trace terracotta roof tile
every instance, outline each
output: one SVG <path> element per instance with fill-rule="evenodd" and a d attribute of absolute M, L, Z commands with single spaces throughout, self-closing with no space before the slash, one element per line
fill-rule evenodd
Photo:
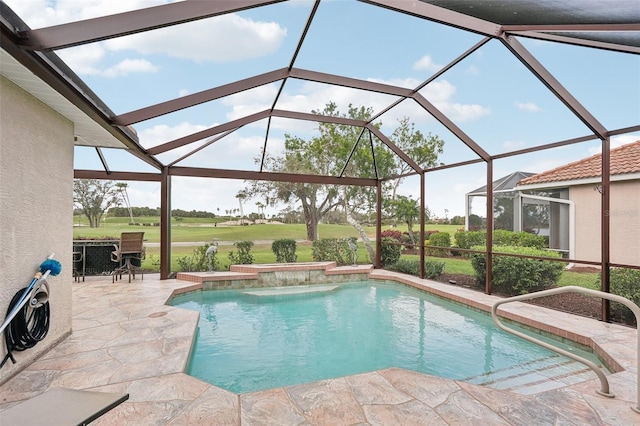
<path fill-rule="evenodd" d="M 552 169 L 521 180 L 518 184 L 525 185 L 552 182 L 576 180 L 596 177 L 600 177 L 601 173 L 601 161 L 602 153 Z M 634 173 L 640 173 L 640 139 L 638 141 L 615 148 L 610 151 L 610 165 L 611 175 Z"/>

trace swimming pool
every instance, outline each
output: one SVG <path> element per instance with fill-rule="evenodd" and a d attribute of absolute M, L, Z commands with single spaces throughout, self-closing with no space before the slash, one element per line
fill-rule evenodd
<path fill-rule="evenodd" d="M 502 331 L 495 326 L 489 316 L 402 285 L 375 281 L 331 285 L 243 290 L 198 291 L 175 297 L 170 305 L 200 311 L 200 322 L 187 373 L 202 380 L 236 393 L 243 393 L 396 367 L 447 378 L 472 382 L 497 381 L 501 375 L 515 377 L 533 369 L 567 368 L 568 359 Z M 554 343 L 601 364 L 594 356 L 575 347 Z"/>

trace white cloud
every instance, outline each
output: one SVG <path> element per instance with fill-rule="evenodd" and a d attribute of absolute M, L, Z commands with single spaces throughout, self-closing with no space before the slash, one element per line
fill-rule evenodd
<path fill-rule="evenodd" d="M 192 92 L 191 91 L 187 89 L 181 89 L 178 94 L 179 94 L 180 98 L 181 97 L 188 95 Z"/>
<path fill-rule="evenodd" d="M 436 72 L 442 68 L 442 65 L 433 62 L 430 56 L 425 55 L 413 64 L 412 67 L 413 70 L 421 71 L 424 70 Z"/>
<path fill-rule="evenodd" d="M 48 0 L 3 0 L 32 28 L 39 28 L 86 19 L 110 15 L 123 12 L 170 3 L 170 1 L 162 0 L 130 0 L 124 1 L 102 0 L 59 0 L 55 2 Z"/>
<path fill-rule="evenodd" d="M 133 73 L 155 73 L 159 68 L 147 60 L 141 59 L 126 59 L 111 67 L 104 70 L 101 74 L 109 78 L 113 78 L 127 75 Z"/>
<path fill-rule="evenodd" d="M 114 65 L 105 69 L 102 64 L 108 53 L 101 44 L 90 44 L 71 48 L 59 51 L 59 55 L 71 69 L 80 75 L 102 76 L 108 78 L 114 78 L 128 75 L 134 73 L 155 73 L 160 68 L 145 59 L 125 59 Z"/>
<path fill-rule="evenodd" d="M 491 113 L 491 109 L 481 105 L 475 104 L 462 104 L 454 102 L 452 100 L 457 88 L 446 80 L 442 80 L 431 83 L 421 90 L 420 93 L 437 107 L 442 112 L 454 121 L 458 122 L 473 121 Z"/>
<path fill-rule="evenodd" d="M 252 168 L 253 158 L 260 154 L 264 141 L 266 126 L 265 119 L 257 123 L 255 131 L 243 135 L 233 132 L 189 157 L 188 162 L 199 167 L 232 168 L 248 169 Z M 174 126 L 158 125 L 141 130 L 139 134 L 141 145 L 147 148 L 152 147 L 216 126 L 218 124 L 205 125 L 183 122 Z M 167 163 L 172 162 L 190 153 L 210 140 L 218 138 L 221 134 L 194 142 L 158 155 L 158 159 Z M 270 153 L 280 153 L 283 149 L 284 141 L 273 135 L 269 140 L 268 148 Z"/>
<path fill-rule="evenodd" d="M 516 102 L 515 104 L 517 108 L 525 111 L 534 112 L 538 112 L 542 110 L 542 109 L 535 104 L 530 102 Z"/>
<path fill-rule="evenodd" d="M 208 128 L 209 126 L 194 124 L 186 122 L 182 122 L 175 126 L 162 125 L 158 125 L 138 131 L 138 134 L 141 145 L 146 148 L 153 147 L 161 144 Z M 189 148 L 185 153 L 193 149 L 194 148 Z"/>
<path fill-rule="evenodd" d="M 476 76 L 480 74 L 480 70 L 477 66 L 473 65 L 471 65 L 466 69 L 466 73 L 471 75 Z"/>
<path fill-rule="evenodd" d="M 640 134 L 634 133 L 629 134 L 619 135 L 611 137 L 610 142 L 610 148 L 614 148 L 631 143 L 635 142 L 640 140 Z M 602 146 L 599 141 L 595 146 L 589 148 L 588 151 L 589 155 L 594 155 L 600 153 L 602 150 Z"/>
<path fill-rule="evenodd" d="M 228 62 L 265 56 L 274 52 L 280 47 L 287 34 L 287 30 L 274 22 L 260 22 L 234 14 L 229 14 L 211 18 L 109 40 L 104 42 L 107 49 L 115 51 L 132 50 L 142 54 L 159 54 L 201 62 Z"/>
<path fill-rule="evenodd" d="M 105 50 L 101 45 L 97 44 L 87 45 L 61 50 L 57 52 L 63 61 L 78 74 L 83 75 L 96 75 L 101 73 L 100 64 L 107 52 Z"/>
<path fill-rule="evenodd" d="M 140 59 L 129 59 L 122 63 L 110 66 L 103 64 L 108 52 L 130 51 L 146 55 L 154 54 L 163 55 L 200 62 L 227 62 L 266 56 L 276 51 L 282 44 L 288 31 L 275 22 L 256 21 L 234 14 L 227 14 L 216 17 L 112 39 L 97 43 L 62 50 L 58 52 L 68 65 L 79 75 L 100 75 L 111 78 L 124 75 L 134 71 L 131 67 L 136 63 L 130 61 L 144 61 Z M 16 1 L 10 0 L 7 4 L 33 28 L 38 28 L 129 11 L 170 3 L 165 0 L 129 0 L 125 2 L 108 0 L 58 0 L 52 8 L 50 1 L 44 0 Z M 147 61 L 143 68 L 139 62 L 135 72 L 154 72 L 157 68 Z"/>
<path fill-rule="evenodd" d="M 391 104 L 397 98 L 388 95 L 311 82 L 306 82 L 293 89 L 293 93 L 285 88 L 278 101 L 276 108 L 307 113 L 313 110 L 322 110 L 328 101 L 334 101 L 342 112 L 346 112 L 349 104 L 358 105 L 367 105 L 377 112 Z M 475 120 L 491 113 L 489 108 L 476 104 L 464 104 L 453 102 L 453 97 L 457 88 L 445 80 L 430 83 L 420 92 L 439 109 L 455 121 L 461 122 Z M 278 88 L 277 84 L 270 84 L 231 96 L 223 100 L 223 104 L 230 105 L 232 109 L 227 118 L 231 120 L 270 108 L 276 92 Z M 384 125 L 396 124 L 397 120 L 407 115 L 416 123 L 431 121 L 432 117 L 415 102 L 408 101 L 402 103 L 384 115 Z M 417 87 L 421 82 L 412 78 L 384 80 L 370 78 L 369 81 L 409 88 Z M 279 121 L 285 123 L 287 131 L 302 130 L 309 130 L 309 124 L 298 121 Z M 272 127 L 277 128 L 278 124 L 272 121 Z"/>
<path fill-rule="evenodd" d="M 524 147 L 527 144 L 523 141 L 504 141 L 502 145 L 505 149 L 510 150 L 516 150 Z"/>

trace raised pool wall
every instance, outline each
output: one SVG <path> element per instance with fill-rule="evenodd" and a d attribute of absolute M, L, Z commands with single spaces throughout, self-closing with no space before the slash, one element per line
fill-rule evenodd
<path fill-rule="evenodd" d="M 374 268 L 370 265 L 342 266 L 338 267 L 335 262 L 311 262 L 307 263 L 231 265 L 229 271 L 217 272 L 200 272 L 178 273 L 176 279 L 202 284 L 193 289 L 214 290 L 293 286 L 364 281 L 369 279 L 369 272 Z"/>

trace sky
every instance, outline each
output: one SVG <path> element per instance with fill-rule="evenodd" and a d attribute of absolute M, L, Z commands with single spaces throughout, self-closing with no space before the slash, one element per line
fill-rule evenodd
<path fill-rule="evenodd" d="M 117 115 L 129 111 L 289 66 L 313 2 L 301 0 L 277 4 L 145 33 L 55 51 Z M 410 88 L 414 88 L 479 41 L 481 36 L 350 0 L 322 1 L 294 67 Z M 590 131 L 497 41 L 491 41 L 420 91 L 423 95 L 490 154 L 496 154 L 588 135 Z M 640 124 L 640 56 L 523 39 L 519 41 L 609 130 Z M 142 146 L 149 147 L 270 108 L 280 83 L 267 85 L 134 125 Z M 4 0 L 32 29 L 168 3 L 164 0 L 129 0 L 125 2 L 106 0 Z M 177 165 L 228 169 L 259 170 L 256 161 L 265 142 L 266 119 L 246 126 L 180 161 Z M 322 109 L 331 100 L 345 113 L 350 104 L 370 106 L 378 112 L 396 100 L 393 96 L 289 79 L 275 108 L 303 112 Z M 434 217 L 464 215 L 465 194 L 487 183 L 484 163 L 426 174 L 426 202 Z M 237 192 L 245 186 L 245 181 L 174 177 L 172 181 L 172 209 L 204 210 L 221 213 L 238 207 Z M 406 101 L 380 117 L 383 132 L 389 135 L 405 115 L 424 134 L 435 134 L 446 142 L 439 162 L 449 164 L 476 159 L 475 154 L 414 102 Z M 493 177 L 497 179 L 515 171 L 540 172 L 598 153 L 601 142 L 595 141 L 494 161 Z M 316 123 L 273 118 L 266 147 L 269 154 L 282 153 L 285 133 L 308 139 L 315 135 Z M 160 206 L 160 184 L 127 182 L 132 206 Z M 149 166 L 121 150 L 103 150 L 112 171 L 155 171 Z M 102 169 L 93 148 L 76 147 L 74 163 L 77 169 Z M 157 156 L 166 163 L 181 159 L 206 141 L 201 141 Z M 420 198 L 418 177 L 404 180 L 399 194 Z M 612 137 L 612 147 L 640 140 L 640 133 Z M 244 213 L 257 212 L 256 199 L 245 203 Z M 287 206 L 280 205 L 266 213 L 274 213 Z"/>

